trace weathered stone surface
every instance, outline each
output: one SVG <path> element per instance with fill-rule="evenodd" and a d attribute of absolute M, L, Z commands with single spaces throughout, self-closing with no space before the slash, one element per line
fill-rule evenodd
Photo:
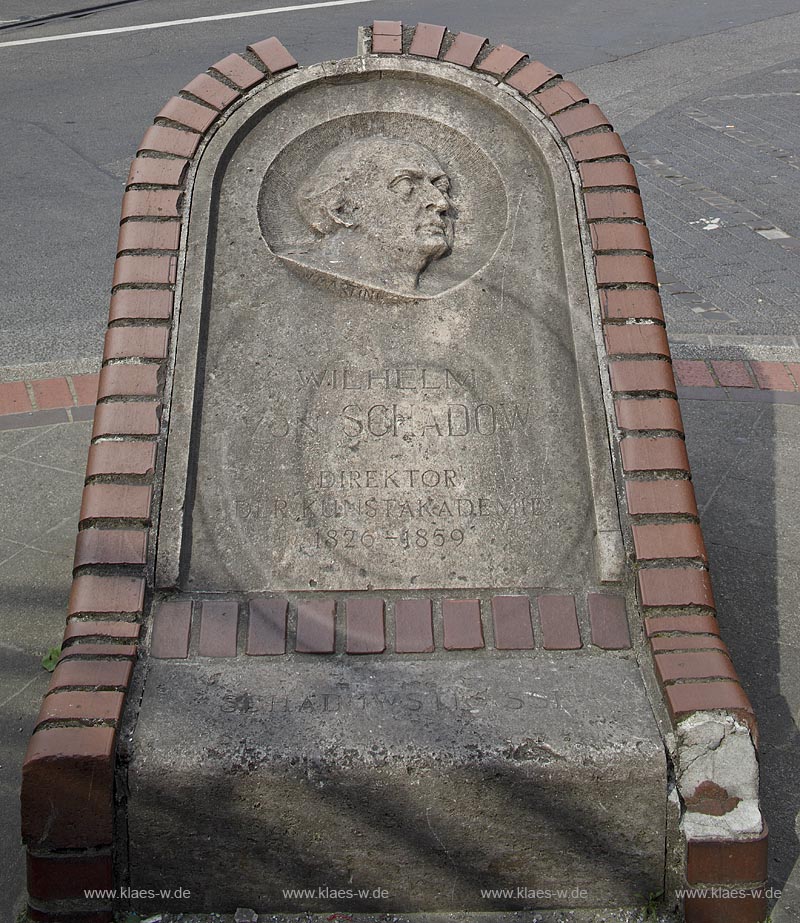
<path fill-rule="evenodd" d="M 594 533 L 614 502 L 603 484 L 593 483 L 592 461 L 606 440 L 597 376 L 578 371 L 594 363 L 582 253 L 574 217 L 558 217 L 572 195 L 561 157 L 537 118 L 474 75 L 442 84 L 419 62 L 410 73 L 348 74 L 346 90 L 311 67 L 263 118 L 245 109 L 220 130 L 200 167 L 192 199 L 196 213 L 212 208 L 215 222 L 193 222 L 190 254 L 208 246 L 213 258 L 190 265 L 182 303 L 176 393 L 197 414 L 198 433 L 188 472 L 190 530 L 186 534 L 181 582 L 186 588 L 276 590 L 484 586 L 567 586 L 595 575 Z M 172 448 L 168 459 L 166 532 L 161 526 L 161 583 L 177 580 L 176 551 L 169 551 L 169 530 L 178 533 L 186 458 Z M 212 191 L 214 161 L 225 147 L 226 164 Z M 465 83 L 488 90 L 488 99 L 467 91 Z M 197 351 L 199 391 L 192 398 Z M 189 423 L 178 415 L 173 430 Z"/>
<path fill-rule="evenodd" d="M 327 659 L 325 664 L 297 654 L 264 665 L 245 658 L 227 662 L 224 671 L 214 661 L 152 661 L 134 745 L 128 809 L 132 877 L 139 888 L 160 888 L 179 881 L 193 893 L 191 904 L 229 912 L 242 905 L 260 910 L 488 910 L 513 907 L 641 905 L 663 880 L 666 773 L 663 750 L 633 659 L 568 653 L 496 658 L 437 656 L 436 661 Z M 483 898 L 480 888 L 552 890 L 552 897 Z M 355 892 L 345 897 L 287 897 L 284 888 L 325 888 Z M 172 909 L 193 909 L 183 900 Z M 382 887 L 389 897 L 372 894 Z"/>

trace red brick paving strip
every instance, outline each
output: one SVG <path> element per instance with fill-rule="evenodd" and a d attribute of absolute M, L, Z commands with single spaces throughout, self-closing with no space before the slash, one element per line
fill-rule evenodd
<path fill-rule="evenodd" d="M 442 612 L 444 639 L 444 647 L 448 650 L 471 650 L 484 648 L 484 641 L 480 613 L 480 602 L 476 599 L 443 599 L 442 604 Z"/>
<path fill-rule="evenodd" d="M 615 401 L 615 413 L 619 427 L 624 430 L 637 430 L 641 431 L 668 430 L 683 432 L 683 425 L 679 405 L 675 399 L 658 397 L 647 399 L 628 399 Z"/>
<path fill-rule="evenodd" d="M 698 568 L 673 568 L 664 569 L 660 568 L 647 568 L 639 571 L 638 578 L 642 604 L 647 607 L 698 606 L 714 607 L 714 599 L 708 572 Z"/>
<path fill-rule="evenodd" d="M 112 396 L 136 396 L 157 397 L 159 390 L 158 378 L 159 366 L 152 363 L 135 365 L 125 364 L 106 365 L 100 373 L 97 395 L 98 399 L 102 399 Z"/>
<path fill-rule="evenodd" d="M 327 600 L 312 600 L 298 603 L 297 610 L 297 626 L 295 646 L 296 651 L 302 653 L 322 654 L 333 653 L 335 649 L 335 602 Z"/>
<path fill-rule="evenodd" d="M 716 923 L 720 921 L 727 923 L 760 923 L 768 919 L 766 898 L 763 891 L 755 892 L 737 888 L 737 897 L 728 897 L 712 895 L 703 897 L 697 896 L 687 896 L 684 900 L 684 916 L 687 923 Z"/>
<path fill-rule="evenodd" d="M 605 132 L 582 136 L 575 136 L 567 140 L 568 146 L 577 163 L 592 161 L 608 157 L 621 156 L 628 157 L 627 152 L 619 135 L 615 132 Z"/>
<path fill-rule="evenodd" d="M 123 289 L 112 294 L 109 321 L 148 319 L 159 320 L 166 320 L 171 317 L 173 301 L 173 292 L 166 290 L 141 290 Z"/>
<path fill-rule="evenodd" d="M 720 638 L 701 634 L 688 634 L 684 635 L 666 635 L 653 637 L 650 642 L 653 651 L 657 653 L 692 650 L 711 649 L 727 652 L 727 647 Z"/>
<path fill-rule="evenodd" d="M 281 42 L 275 37 L 271 37 L 257 43 L 248 46 L 248 50 L 254 53 L 265 65 L 271 74 L 276 74 L 297 67 L 298 63 Z"/>
<path fill-rule="evenodd" d="M 588 101 L 588 97 L 572 82 L 564 80 L 553 86 L 536 94 L 533 99 L 537 106 L 547 114 L 552 115 L 577 103 Z"/>
<path fill-rule="evenodd" d="M 638 290 L 604 290 L 600 292 L 600 298 L 601 306 L 604 316 L 609 319 L 647 319 L 664 320 L 660 297 L 656 291 L 644 289 Z"/>
<path fill-rule="evenodd" d="M 557 76 L 556 72 L 539 62 L 530 62 L 508 77 L 505 82 L 523 94 L 528 95 L 539 89 L 552 79 Z"/>
<path fill-rule="evenodd" d="M 241 96 L 240 92 L 232 89 L 222 82 L 207 74 L 200 74 L 184 87 L 182 91 L 191 94 L 219 111 L 223 110 Z"/>
<path fill-rule="evenodd" d="M 179 186 L 182 182 L 189 163 L 188 159 L 158 158 L 151 156 L 142 156 L 134 159 L 131 165 L 127 180 L 127 185 L 141 184 L 148 185 Z"/>
<path fill-rule="evenodd" d="M 68 407 L 73 405 L 72 395 L 66 380 L 64 377 L 33 381 L 32 388 L 36 405 L 39 410 Z"/>
<path fill-rule="evenodd" d="M 761 389 L 785 391 L 794 391 L 795 387 L 783 363 L 777 362 L 750 361 L 750 366 Z"/>
<path fill-rule="evenodd" d="M 702 532 L 699 525 L 695 523 L 680 522 L 682 523 L 647 524 L 635 524 L 632 529 L 636 555 L 639 560 L 653 560 L 673 558 L 696 558 L 705 561 L 707 557 Z"/>
<path fill-rule="evenodd" d="M 246 653 L 253 656 L 280 655 L 286 653 L 287 616 L 288 604 L 285 599 L 275 598 L 253 599 L 249 605 L 249 617 Z"/>
<path fill-rule="evenodd" d="M 690 467 L 684 441 L 677 437 L 627 437 L 620 441 L 620 447 L 624 469 L 628 472 L 662 471 L 675 470 L 688 472 Z"/>
<path fill-rule="evenodd" d="M 238 605 L 237 600 L 204 600 L 201 606 L 201 613 L 198 652 L 200 656 L 211 657 L 235 657 L 237 653 Z"/>
<path fill-rule="evenodd" d="M 633 515 L 676 514 L 688 514 L 696 517 L 698 513 L 692 482 L 681 478 L 680 480 L 637 481 L 628 480 L 626 484 L 626 492 L 629 512 Z"/>
<path fill-rule="evenodd" d="M 140 623 L 127 621 L 90 621 L 73 619 L 67 623 L 64 638 L 65 645 L 72 641 L 79 641 L 96 637 L 106 638 L 107 637 L 124 640 L 137 640 L 141 632 Z"/>
<path fill-rule="evenodd" d="M 606 219 L 633 219 L 644 220 L 642 201 L 638 193 L 631 191 L 619 191 L 615 190 L 603 191 L 589 191 L 584 194 L 584 201 L 589 222 Z"/>
<path fill-rule="evenodd" d="M 153 125 L 148 128 L 137 151 L 151 151 L 174 154 L 180 157 L 188 158 L 193 156 L 202 137 L 199 133 L 195 133 L 161 125 Z"/>
<path fill-rule="evenodd" d="M 737 680 L 737 674 L 730 659 L 724 652 L 718 651 L 697 652 L 693 651 L 685 651 L 670 653 L 660 653 L 655 656 L 655 662 L 657 673 L 663 683 L 674 682 L 679 680 L 721 678 L 732 680 Z"/>
<path fill-rule="evenodd" d="M 672 632 L 703 633 L 719 636 L 718 622 L 715 616 L 703 615 L 683 615 L 679 616 L 657 616 L 644 618 L 645 628 L 649 637 L 659 633 Z"/>
<path fill-rule="evenodd" d="M 145 559 L 147 533 L 143 530 L 103 529 L 90 528 L 79 532 L 77 538 L 73 566 L 76 568 L 92 564 L 144 565 Z"/>
<path fill-rule="evenodd" d="M 652 255 L 653 249 L 649 233 L 645 225 L 633 222 L 624 223 L 618 222 L 594 222 L 589 225 L 594 251 L 617 250 L 641 250 Z"/>
<path fill-rule="evenodd" d="M 28 392 L 23 382 L 19 382 L 0 383 L 0 414 L 14 414 L 32 411 L 33 409 Z"/>
<path fill-rule="evenodd" d="M 90 447 L 86 473 L 90 477 L 105 475 L 128 475 L 149 476 L 153 474 L 155 463 L 155 443 L 125 443 L 115 442 L 95 443 Z"/>
<path fill-rule="evenodd" d="M 630 648 L 631 643 L 627 618 L 625 601 L 622 597 L 603 594 L 588 594 L 588 609 L 591 629 L 592 643 L 596 646 L 606 650 L 618 650 Z"/>
<path fill-rule="evenodd" d="M 733 361 L 711 360 L 711 364 L 720 383 L 724 387 L 735 387 L 754 388 L 754 383 L 752 378 L 745 363 L 741 361 Z"/>
<path fill-rule="evenodd" d="M 491 601 L 492 610 L 495 648 L 501 650 L 522 650 L 534 648 L 534 639 L 529 600 L 527 596 L 494 596 Z"/>
<path fill-rule="evenodd" d="M 668 361 L 647 359 L 645 360 L 614 360 L 609 363 L 609 367 L 612 389 L 616 392 L 637 392 L 664 391 L 675 394 L 675 383 L 671 365 Z"/>
<path fill-rule="evenodd" d="M 385 633 L 384 600 L 376 597 L 367 599 L 349 599 L 346 604 L 346 650 L 348 654 L 376 654 L 383 653 L 386 648 Z"/>
<path fill-rule="evenodd" d="M 542 635 L 543 647 L 547 650 L 565 650 L 580 649 L 582 645 L 574 598 L 570 596 L 543 595 L 537 598 Z"/>
<path fill-rule="evenodd" d="M 188 600 L 163 602 L 155 608 L 151 649 L 151 656 L 158 658 L 168 658 L 183 659 L 188 656 L 192 615 L 192 603 Z"/>
<path fill-rule="evenodd" d="M 389 21 L 377 20 L 373 23 L 372 38 L 372 53 L 399 54 L 402 52 L 402 24 L 397 21 Z"/>
<path fill-rule="evenodd" d="M 84 660 L 70 660 L 60 661 L 53 672 L 49 686 L 51 692 L 65 687 L 108 688 L 125 688 L 129 685 L 132 672 L 132 662 L 126 661 L 101 660 L 94 661 Z"/>
<path fill-rule="evenodd" d="M 630 324 L 620 325 L 606 325 L 605 332 L 608 355 L 645 355 L 650 354 L 669 357 L 670 351 L 665 329 L 658 324 Z M 604 227 L 604 225 L 596 225 L 592 228 Z M 623 224 L 616 227 L 624 227 Z"/>
<path fill-rule="evenodd" d="M 712 711 L 729 709 L 733 711 L 752 712 L 752 707 L 739 682 L 724 680 L 673 684 L 665 687 L 667 702 L 673 717 L 677 719 L 684 715 L 697 711 Z"/>
<path fill-rule="evenodd" d="M 507 45 L 498 45 L 492 49 L 486 57 L 480 63 L 476 65 L 476 70 L 492 74 L 498 76 L 503 76 L 507 73 L 524 58 L 525 54 Z"/>
<path fill-rule="evenodd" d="M 598 106 L 591 104 L 566 110 L 551 117 L 554 124 L 565 138 L 603 126 L 608 126 L 609 122 Z"/>
<path fill-rule="evenodd" d="M 638 190 L 638 183 L 633 165 L 626 160 L 584 163 L 579 165 L 579 171 L 584 188 L 591 187 L 618 186 L 629 186 Z M 638 228 L 647 233 L 645 225 L 634 225 Z M 563 88 L 564 84 L 560 84 L 557 89 Z M 536 97 L 538 101 L 542 97 Z"/>
<path fill-rule="evenodd" d="M 397 601 L 395 608 L 395 650 L 399 653 L 428 653 L 434 651 L 434 642 L 432 620 L 432 607 L 430 599 L 406 599 Z"/>
<path fill-rule="evenodd" d="M 40 709 L 37 720 L 37 726 L 46 722 L 85 719 L 116 721 L 121 714 L 124 697 L 123 693 L 110 691 L 100 692 L 68 692 L 57 692 L 46 697 Z"/>
<path fill-rule="evenodd" d="M 673 360 L 673 366 L 678 383 L 684 386 L 715 387 L 716 383 L 704 361 L 695 360 Z"/>

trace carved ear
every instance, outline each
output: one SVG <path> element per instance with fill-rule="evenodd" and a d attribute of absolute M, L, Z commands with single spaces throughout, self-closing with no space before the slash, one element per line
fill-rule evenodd
<path fill-rule="evenodd" d="M 344 197 L 340 197 L 333 205 L 323 207 L 323 211 L 332 225 L 337 225 L 348 228 L 353 228 L 358 226 L 358 222 L 355 215 L 357 208 L 352 201 Z"/>

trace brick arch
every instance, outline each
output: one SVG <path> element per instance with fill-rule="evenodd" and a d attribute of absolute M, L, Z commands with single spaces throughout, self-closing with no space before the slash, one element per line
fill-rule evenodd
<path fill-rule="evenodd" d="M 161 410 L 170 405 L 165 390 L 171 356 L 180 256 L 189 213 L 188 178 L 208 139 L 231 111 L 250 93 L 295 69 L 299 64 L 274 36 L 226 57 L 195 78 L 164 105 L 139 145 L 126 182 L 92 443 L 88 460 L 63 649 L 38 718 L 23 769 L 23 836 L 28 847 L 29 913 L 39 921 L 111 921 L 109 902 L 81 900 L 85 889 L 113 886 L 114 771 L 119 728 L 152 583 L 146 557 L 155 537 L 160 441 L 167 428 Z M 601 110 L 573 83 L 513 47 L 427 23 L 408 28 L 395 21 L 377 21 L 361 34 L 362 54 L 418 56 L 487 75 L 534 104 L 557 137 L 580 185 L 575 191 L 587 222 L 600 301 L 602 338 L 614 402 L 613 441 L 624 486 L 623 530 L 631 553 L 649 649 L 673 725 L 697 711 L 723 712 L 741 718 L 757 734 L 754 715 L 719 633 L 650 242 L 635 172 L 623 143 Z M 688 882 L 757 882 L 766 877 L 766 833 L 758 840 L 688 843 Z M 686 900 L 686 920 L 699 920 L 727 912 L 724 900 L 708 898 Z M 737 919 L 762 920 L 763 901 L 736 902 Z"/>

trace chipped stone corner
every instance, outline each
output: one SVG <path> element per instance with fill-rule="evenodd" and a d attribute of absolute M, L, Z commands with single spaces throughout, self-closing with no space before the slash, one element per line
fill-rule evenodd
<path fill-rule="evenodd" d="M 677 786 L 684 808 L 681 825 L 686 840 L 737 840 L 759 837 L 763 830 L 763 821 L 759 805 L 759 768 L 756 748 L 747 724 L 734 716 L 723 713 L 702 712 L 694 714 L 679 723 L 676 729 L 676 768 Z"/>

